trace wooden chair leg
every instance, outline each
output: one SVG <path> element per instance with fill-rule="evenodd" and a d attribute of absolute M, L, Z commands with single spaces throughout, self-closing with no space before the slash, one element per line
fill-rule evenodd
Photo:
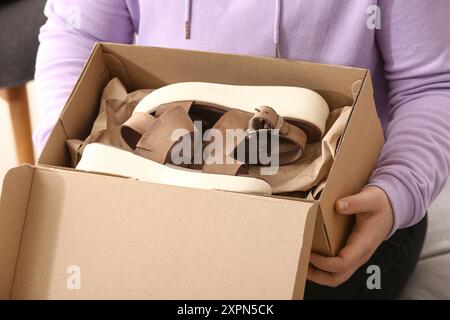
<path fill-rule="evenodd" d="M 10 107 L 10 111 L 13 131 L 15 140 L 17 157 L 19 164 L 27 163 L 30 164 L 34 164 L 34 154 L 32 138 L 30 117 L 26 84 L 23 85 L 4 89 L 3 95 Z"/>

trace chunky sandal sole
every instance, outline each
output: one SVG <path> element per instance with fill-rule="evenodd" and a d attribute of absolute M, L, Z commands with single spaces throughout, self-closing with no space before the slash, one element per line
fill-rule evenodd
<path fill-rule="evenodd" d="M 250 177 L 204 173 L 194 170 L 185 169 L 178 167 L 167 165 L 163 165 L 154 161 L 146 159 L 127 151 L 114 147 L 98 143 L 94 143 L 86 146 L 81 160 L 77 166 L 77 169 L 91 172 L 97 172 L 125 176 L 152 183 L 194 188 L 212 190 L 219 190 L 262 195 L 271 195 L 272 192 L 269 184 L 263 180 Z"/>
<path fill-rule="evenodd" d="M 245 86 L 220 84 L 197 82 L 185 82 L 168 85 L 159 89 L 155 90 L 145 97 L 135 108 L 134 113 L 139 112 L 147 112 L 152 113 L 161 105 L 173 102 L 184 101 L 194 101 L 203 102 L 220 105 L 229 108 L 234 108 L 253 113 L 257 107 L 266 106 L 270 106 L 281 116 L 286 119 L 296 119 L 311 129 L 305 131 L 313 131 L 310 135 L 314 137 L 311 141 L 318 139 L 324 134 L 327 119 L 329 115 L 329 106 L 323 97 L 314 91 L 305 88 L 282 86 Z"/>

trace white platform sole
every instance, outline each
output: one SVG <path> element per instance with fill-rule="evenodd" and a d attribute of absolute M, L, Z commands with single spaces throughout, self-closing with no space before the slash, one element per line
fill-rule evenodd
<path fill-rule="evenodd" d="M 272 191 L 270 185 L 265 181 L 251 177 L 233 176 L 203 173 L 198 171 L 174 168 L 144 158 L 118 148 L 96 143 L 85 146 L 82 158 L 76 168 L 84 171 L 105 173 L 125 176 L 148 182 L 160 184 L 211 190 L 221 190 L 253 194 L 266 195 L 270 195 Z"/>
<path fill-rule="evenodd" d="M 230 85 L 196 82 L 186 82 L 169 85 L 153 91 L 140 102 L 136 107 L 134 112 L 153 112 L 159 105 L 172 102 L 183 101 L 193 101 L 206 102 L 224 106 L 230 108 L 237 108 L 249 112 L 254 112 L 256 107 L 265 106 L 270 106 L 281 116 L 288 118 L 299 119 L 304 122 L 312 124 L 320 130 L 323 136 L 326 123 L 329 113 L 329 106 L 322 96 L 312 90 L 298 87 L 276 86 L 246 86 Z"/>

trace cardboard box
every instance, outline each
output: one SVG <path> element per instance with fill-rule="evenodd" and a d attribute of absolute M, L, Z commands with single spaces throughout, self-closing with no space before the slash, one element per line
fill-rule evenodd
<path fill-rule="evenodd" d="M 0 299 L 263 299 L 302 299 L 311 247 L 318 252 L 333 256 L 343 246 L 352 226 L 352 218 L 335 214 L 334 200 L 360 191 L 376 164 L 384 139 L 374 103 L 370 74 L 368 70 L 277 59 L 114 44 L 97 44 L 36 166 L 22 166 L 10 171 L 5 178 L 0 206 Z M 159 87 L 176 82 L 197 81 L 249 85 L 284 85 L 305 87 L 319 92 L 333 109 L 348 105 L 353 105 L 352 114 L 340 143 L 336 159 L 321 197 L 316 201 L 289 198 L 256 196 L 220 191 L 209 191 L 150 184 L 123 177 L 69 170 L 70 161 L 65 139 L 84 139 L 89 133 L 98 111 L 99 101 L 104 85 L 114 77 L 119 77 L 129 90 Z"/>

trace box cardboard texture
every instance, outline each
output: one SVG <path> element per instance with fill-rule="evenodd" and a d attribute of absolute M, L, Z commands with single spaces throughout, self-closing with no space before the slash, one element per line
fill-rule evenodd
<path fill-rule="evenodd" d="M 344 244 L 352 225 L 352 218 L 335 214 L 334 205 L 335 199 L 357 192 L 367 181 L 376 163 L 384 140 L 374 104 L 370 74 L 368 70 L 277 59 L 103 43 L 96 46 L 36 166 L 25 165 L 12 170 L 5 176 L 0 207 L 0 299 L 302 299 L 311 247 L 322 254 L 335 255 Z M 282 85 L 306 87 L 319 92 L 327 101 L 331 109 L 352 105 L 353 109 L 325 188 L 317 201 L 289 198 L 256 196 L 220 191 L 209 191 L 150 184 L 127 178 L 72 170 L 65 140 L 71 138 L 84 139 L 88 135 L 97 114 L 102 89 L 112 77 L 119 77 L 128 89 L 155 88 L 176 82 L 195 81 L 249 85 Z M 70 285 L 74 275 L 78 277 L 80 288 Z"/>

